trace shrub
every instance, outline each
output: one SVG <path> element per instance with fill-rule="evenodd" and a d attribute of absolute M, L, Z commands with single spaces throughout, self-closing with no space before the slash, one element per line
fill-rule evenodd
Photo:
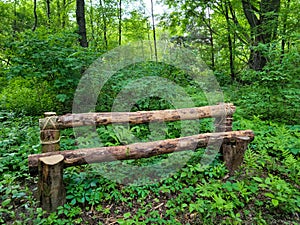
<path fill-rule="evenodd" d="M 4 88 L 0 94 L 0 108 L 8 110 L 13 111 L 19 114 L 20 113 L 34 115 L 39 115 L 45 111 L 51 111 L 56 108 L 54 106 L 54 102 L 55 94 L 49 91 L 50 89 L 49 85 L 45 82 L 35 82 L 34 83 L 35 79 L 28 79 L 17 77 L 9 81 L 8 85 Z"/>

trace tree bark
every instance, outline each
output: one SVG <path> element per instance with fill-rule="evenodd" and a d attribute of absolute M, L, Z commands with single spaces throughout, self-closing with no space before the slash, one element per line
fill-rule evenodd
<path fill-rule="evenodd" d="M 49 27 L 51 24 L 51 11 L 50 4 L 50 0 L 46 0 L 47 15 L 48 22 L 47 20 L 48 24 Z"/>
<path fill-rule="evenodd" d="M 119 28 L 118 26 L 119 32 L 119 38 L 118 43 L 119 41 L 119 46 L 121 45 L 122 39 L 122 0 L 119 0 Z"/>
<path fill-rule="evenodd" d="M 215 67 L 215 61 L 214 48 L 214 44 L 213 31 L 211 25 L 211 19 L 210 12 L 210 8 L 208 8 L 209 11 L 208 24 L 207 23 L 210 37 L 210 41 L 211 55 L 211 67 L 213 71 Z"/>
<path fill-rule="evenodd" d="M 225 16 L 227 24 L 227 38 L 228 42 L 229 56 L 230 72 L 231 80 L 234 81 L 235 79 L 235 70 L 234 66 L 233 45 L 231 35 L 231 27 L 229 15 L 229 5 L 228 1 L 229 0 L 225 1 Z"/>
<path fill-rule="evenodd" d="M 90 18 L 91 32 L 92 40 L 95 40 L 94 27 L 94 19 L 93 6 L 94 8 L 93 4 L 93 0 L 90 0 Z"/>
<path fill-rule="evenodd" d="M 66 5 L 66 0 L 63 0 L 62 11 L 62 15 L 63 13 L 62 18 L 62 28 L 65 28 L 66 22 L 66 9 L 67 3 Z"/>
<path fill-rule="evenodd" d="M 34 0 L 34 7 L 33 11 L 34 15 L 34 25 L 32 29 L 33 32 L 36 30 L 38 22 L 37 11 L 37 0 Z"/>
<path fill-rule="evenodd" d="M 252 38 L 251 48 L 250 52 L 249 63 L 250 68 L 258 71 L 263 69 L 267 62 L 267 56 L 260 50 L 255 48 L 260 44 L 270 44 L 272 40 L 274 40 L 277 34 L 278 20 L 278 15 L 280 7 L 280 0 L 261 0 L 260 5 L 260 10 L 256 9 L 252 4 L 250 0 L 242 0 L 242 4 L 245 15 L 250 26 Z M 256 15 L 255 12 L 259 14 L 259 19 Z"/>
<path fill-rule="evenodd" d="M 91 113 L 73 114 L 69 114 L 61 116 L 52 116 L 50 120 L 49 118 L 40 119 L 40 130 L 50 130 L 63 129 L 75 127 L 85 126 L 89 126 L 106 125 L 114 123 L 117 124 L 127 123 L 132 124 L 141 124 L 151 122 L 162 122 L 184 120 L 190 120 L 204 118 L 210 118 L 214 117 L 219 118 L 225 117 L 231 115 L 235 112 L 235 106 L 230 103 L 226 104 L 222 104 L 213 106 L 208 106 L 192 108 L 188 108 L 169 110 L 146 111 L 132 112 L 113 112 Z"/>
<path fill-rule="evenodd" d="M 152 22 L 153 34 L 154 50 L 156 63 L 158 61 L 157 48 L 156 33 L 155 25 L 154 16 L 154 9 L 153 0 L 151 0 L 151 14 Z"/>
<path fill-rule="evenodd" d="M 285 8 L 286 12 L 283 17 L 283 29 L 282 33 L 281 48 L 281 56 L 280 61 L 282 62 L 285 52 L 286 38 L 287 23 L 288 13 L 290 6 L 290 0 L 287 0 L 286 5 L 285 3 Z"/>
<path fill-rule="evenodd" d="M 194 150 L 198 148 L 207 146 L 211 138 L 215 141 L 223 141 L 223 143 L 228 143 L 238 138 L 245 137 L 249 137 L 250 141 L 254 139 L 254 133 L 250 130 L 246 130 L 242 131 L 237 131 L 214 133 L 199 134 L 197 135 L 173 139 L 142 143 L 137 143 L 121 146 L 117 146 L 93 148 L 63 151 L 59 152 L 64 158 L 64 166 L 67 167 L 87 164 L 122 160 L 146 158 L 158 155 L 187 150 Z M 31 174 L 36 174 L 39 158 L 57 155 L 58 153 L 53 152 L 31 155 L 28 156 L 28 161 L 29 169 Z"/>
<path fill-rule="evenodd" d="M 80 39 L 79 40 L 80 46 L 84 47 L 88 47 L 88 44 L 86 34 L 86 28 L 85 13 L 84 4 L 85 6 L 84 0 L 76 0 L 76 19 L 78 26 L 78 34 L 80 35 Z"/>

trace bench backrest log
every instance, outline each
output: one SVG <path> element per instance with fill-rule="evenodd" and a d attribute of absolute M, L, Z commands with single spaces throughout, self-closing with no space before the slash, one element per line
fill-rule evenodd
<path fill-rule="evenodd" d="M 39 198 L 42 208 L 50 212 L 55 211 L 58 206 L 65 203 L 65 192 L 63 182 L 63 168 L 71 166 L 120 160 L 146 158 L 157 155 L 166 154 L 176 151 L 182 151 L 202 147 L 206 147 L 210 139 L 222 142 L 221 150 L 225 164 L 231 174 L 239 167 L 243 160 L 244 153 L 247 147 L 248 143 L 254 139 L 253 131 L 249 130 L 237 131 L 232 131 L 232 118 L 235 111 L 235 106 L 230 103 L 218 105 L 170 110 L 142 111 L 136 112 L 111 112 L 70 114 L 59 116 L 52 112 L 45 113 L 45 118 L 39 120 L 40 130 L 40 136 L 42 147 L 42 154 L 28 155 L 28 160 L 29 170 L 32 175 L 39 174 Z M 184 137 L 151 142 L 129 144 L 129 145 L 81 149 L 63 151 L 59 151 L 60 134 L 60 130 L 74 127 L 87 126 L 95 126 L 113 124 L 140 124 L 152 122 L 167 122 L 182 120 L 194 120 L 204 118 L 215 118 L 215 132 Z"/>

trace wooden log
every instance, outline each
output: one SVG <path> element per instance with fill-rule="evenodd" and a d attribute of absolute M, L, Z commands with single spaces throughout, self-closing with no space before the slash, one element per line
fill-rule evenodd
<path fill-rule="evenodd" d="M 247 136 L 252 141 L 254 137 L 254 133 L 250 130 L 246 130 L 242 131 L 238 131 L 215 133 L 211 133 L 201 134 L 179 138 L 150 142 L 129 144 L 131 145 L 117 146 L 81 149 L 75 150 L 61 151 L 58 153 L 64 156 L 64 166 L 66 167 L 87 164 L 120 160 L 146 158 L 153 156 L 171 153 L 176 151 L 193 150 L 196 148 L 208 146 L 207 145 L 210 139 L 217 141 L 223 140 L 223 142 L 227 143 L 234 139 Z M 53 155 L 57 155 L 57 153 L 53 152 L 51 153 L 46 153 L 31 155 L 28 156 L 28 160 L 29 170 L 32 175 L 36 173 L 39 158 Z"/>
<path fill-rule="evenodd" d="M 218 117 L 224 117 L 227 115 L 232 115 L 235 110 L 235 106 L 230 103 L 226 104 L 223 104 L 212 106 L 197 107 L 193 108 L 188 108 L 169 110 L 146 111 L 132 112 L 110 112 L 92 113 L 70 114 L 59 116 L 54 117 L 50 120 L 46 118 L 44 119 L 40 119 L 40 129 L 62 129 L 74 127 L 84 126 L 105 125 L 114 123 L 119 124 L 125 123 L 134 124 L 139 124 L 151 122 L 156 122 L 186 120 L 190 120 L 203 118 Z"/>
<path fill-rule="evenodd" d="M 60 147 L 60 132 L 54 125 L 53 129 L 48 129 L 45 127 L 41 127 L 40 134 L 40 139 L 43 153 L 59 151 Z M 56 113 L 54 112 L 45 112 L 44 114 L 45 118 L 45 122 L 53 124 L 54 117 L 55 119 L 56 117 Z"/>
<path fill-rule="evenodd" d="M 225 164 L 231 174 L 233 174 L 236 169 L 242 164 L 244 158 L 244 154 L 247 148 L 248 144 L 252 141 L 250 137 L 248 136 L 240 136 L 239 138 L 233 139 L 228 143 L 226 143 L 222 144 L 221 150 Z"/>
<path fill-rule="evenodd" d="M 39 199 L 41 207 L 48 212 L 52 212 L 56 210 L 58 206 L 63 205 L 66 201 L 66 197 L 65 190 L 63 182 L 63 174 L 64 160 L 64 156 L 60 155 L 52 155 L 54 156 L 43 157 L 39 158 L 38 163 L 38 171 L 39 175 L 38 188 Z"/>

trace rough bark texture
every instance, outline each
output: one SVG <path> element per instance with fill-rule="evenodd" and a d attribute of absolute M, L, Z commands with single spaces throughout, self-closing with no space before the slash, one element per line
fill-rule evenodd
<path fill-rule="evenodd" d="M 152 142 L 129 144 L 131 145 L 91 148 L 74 150 L 62 151 L 58 153 L 60 154 L 64 156 L 64 163 L 65 167 L 87 164 L 120 160 L 147 158 L 153 156 L 170 153 L 178 151 L 193 150 L 197 148 L 206 146 L 211 138 L 216 141 L 223 140 L 223 143 L 228 143 L 238 138 L 248 137 L 251 142 L 254 137 L 253 131 L 249 130 L 244 131 L 237 131 L 214 133 L 199 134 L 197 135 L 173 139 L 170 139 Z M 50 153 L 46 153 L 31 155 L 28 156 L 28 161 L 29 169 L 32 174 L 36 174 L 38 163 L 39 158 L 56 155 L 59 154 L 55 152 Z"/>
<path fill-rule="evenodd" d="M 221 150 L 225 164 L 231 174 L 233 174 L 236 169 L 242 164 L 244 156 L 244 154 L 247 148 L 249 142 L 251 142 L 251 138 L 247 137 L 241 137 L 239 138 L 233 139 L 228 143 L 223 144 Z"/>
<path fill-rule="evenodd" d="M 80 36 L 79 43 L 80 41 L 80 46 L 84 47 L 88 47 L 88 44 L 86 34 L 86 28 L 85 13 L 84 4 L 85 6 L 84 0 L 76 0 L 76 19 L 78 26 L 78 33 Z"/>
<path fill-rule="evenodd" d="M 53 155 L 55 156 L 43 157 L 38 160 L 38 164 L 39 180 L 38 187 L 39 199 L 41 207 L 48 212 L 52 212 L 56 210 L 58 206 L 60 206 L 64 204 L 66 200 L 65 196 L 65 190 L 63 182 L 63 177 L 64 157 L 61 155 Z"/>
<path fill-rule="evenodd" d="M 40 129 L 62 129 L 74 127 L 85 126 L 105 125 L 114 123 L 117 124 L 125 123 L 134 124 L 139 124 L 151 122 L 156 122 L 186 120 L 190 120 L 204 118 L 217 117 L 222 119 L 229 115 L 233 114 L 235 110 L 235 106 L 232 104 L 223 104 L 219 105 L 191 108 L 168 110 L 147 111 L 133 112 L 114 112 L 92 113 L 73 114 L 69 114 L 62 116 L 53 116 L 50 118 L 40 119 Z"/>
<path fill-rule="evenodd" d="M 260 0 L 260 9 L 256 9 L 250 0 L 242 0 L 242 2 L 244 13 L 250 26 L 252 39 L 252 48 L 250 52 L 249 65 L 251 69 L 257 70 L 261 70 L 265 66 L 267 62 L 267 58 L 262 51 L 256 50 L 255 48 L 259 43 L 264 44 L 269 44 L 273 40 L 274 40 L 277 34 L 278 22 L 278 15 L 280 8 L 280 0 Z M 256 17 L 258 13 L 259 17 Z"/>

